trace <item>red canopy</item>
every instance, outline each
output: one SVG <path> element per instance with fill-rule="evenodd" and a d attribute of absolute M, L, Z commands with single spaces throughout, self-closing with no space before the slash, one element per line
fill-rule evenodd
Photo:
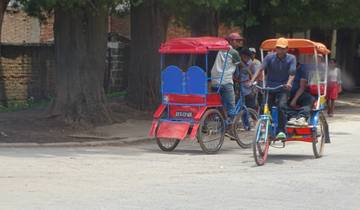
<path fill-rule="evenodd" d="M 228 42 L 223 38 L 215 37 L 189 37 L 185 38 L 175 38 L 168 41 L 162 44 L 161 45 L 159 52 L 163 54 L 185 54 L 189 53 L 194 54 L 205 54 L 210 51 L 227 50 L 231 47 L 230 46 Z"/>

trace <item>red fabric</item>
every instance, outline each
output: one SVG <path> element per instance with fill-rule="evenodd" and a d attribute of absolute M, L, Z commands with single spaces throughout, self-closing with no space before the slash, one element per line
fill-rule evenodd
<path fill-rule="evenodd" d="M 327 90 L 327 97 L 325 98 L 332 100 L 336 100 L 338 97 L 339 90 L 339 86 L 337 82 L 329 82 Z"/>
<path fill-rule="evenodd" d="M 314 84 L 310 85 L 308 85 L 309 91 L 311 95 L 317 96 L 318 94 L 318 85 Z M 324 94 L 324 92 L 325 86 L 322 84 L 320 84 L 320 94 Z"/>
<path fill-rule="evenodd" d="M 189 53 L 198 54 L 205 54 L 210 51 L 227 50 L 231 47 L 230 46 L 228 42 L 223 38 L 217 37 L 189 37 L 185 38 L 178 38 L 172 39 L 162 44 L 159 50 L 160 53 L 165 54 L 185 54 Z"/>

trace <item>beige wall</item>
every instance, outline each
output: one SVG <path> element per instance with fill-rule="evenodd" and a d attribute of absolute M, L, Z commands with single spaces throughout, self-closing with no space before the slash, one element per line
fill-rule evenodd
<path fill-rule="evenodd" d="M 8 9 L 5 14 L 4 19 L 3 25 L 2 32 L 1 42 L 16 43 L 40 43 L 40 21 L 36 18 L 30 17 L 25 14 L 25 12 L 12 9 Z"/>

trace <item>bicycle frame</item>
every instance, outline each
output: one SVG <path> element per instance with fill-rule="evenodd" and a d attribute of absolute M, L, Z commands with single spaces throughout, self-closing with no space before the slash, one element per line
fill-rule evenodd
<path fill-rule="evenodd" d="M 263 112 L 265 114 L 260 115 L 260 121 L 259 121 L 261 124 L 261 121 L 266 121 L 267 125 L 266 126 L 266 136 L 268 135 L 269 131 L 269 126 L 271 129 L 271 140 L 276 135 L 276 131 L 278 127 L 278 108 L 276 107 L 272 107 L 270 112 L 270 110 L 268 102 L 269 96 L 269 92 L 272 90 L 277 90 L 284 87 L 283 85 L 278 86 L 273 88 L 267 87 L 261 87 L 257 85 L 256 86 L 257 88 L 265 91 L 265 98 Z M 260 130 L 258 130 L 256 135 L 260 135 Z M 258 138 L 260 137 L 258 136 L 257 136 Z"/>

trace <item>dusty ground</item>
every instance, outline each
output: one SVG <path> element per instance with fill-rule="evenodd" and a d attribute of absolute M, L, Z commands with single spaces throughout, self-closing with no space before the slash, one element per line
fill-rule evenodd
<path fill-rule="evenodd" d="M 86 141 L 93 140 L 89 138 L 76 138 L 70 137 L 74 134 L 77 134 L 83 132 L 89 132 L 95 129 L 93 128 L 75 128 L 70 126 L 59 120 L 47 117 L 46 113 L 46 109 L 38 108 L 37 109 L 25 110 L 13 112 L 0 113 L 0 143 L 3 142 L 15 143 L 22 142 L 50 143 L 57 142 Z M 116 103 L 112 102 L 109 106 L 113 112 L 113 116 L 115 120 L 115 123 L 122 123 L 129 119 L 134 119 L 139 120 L 150 119 L 152 115 L 151 113 L 141 112 L 132 109 L 123 102 Z"/>
<path fill-rule="evenodd" d="M 96 147 L 42 147 L 20 148 L 0 148 L 0 210 L 25 210 L 91 210 L 148 209 L 201 210 L 238 209 L 305 210 L 360 210 L 360 157 L 358 153 L 360 145 L 360 113 L 339 113 L 337 118 L 331 119 L 330 132 L 332 143 L 325 145 L 324 156 L 318 159 L 314 159 L 311 144 L 301 142 L 289 143 L 284 149 L 270 148 L 267 163 L 261 167 L 256 166 L 250 149 L 242 149 L 234 142 L 226 139 L 219 153 L 215 155 L 207 155 L 202 152 L 197 141 L 183 141 L 173 152 L 167 153 L 160 150 L 154 141 L 128 146 Z"/>

